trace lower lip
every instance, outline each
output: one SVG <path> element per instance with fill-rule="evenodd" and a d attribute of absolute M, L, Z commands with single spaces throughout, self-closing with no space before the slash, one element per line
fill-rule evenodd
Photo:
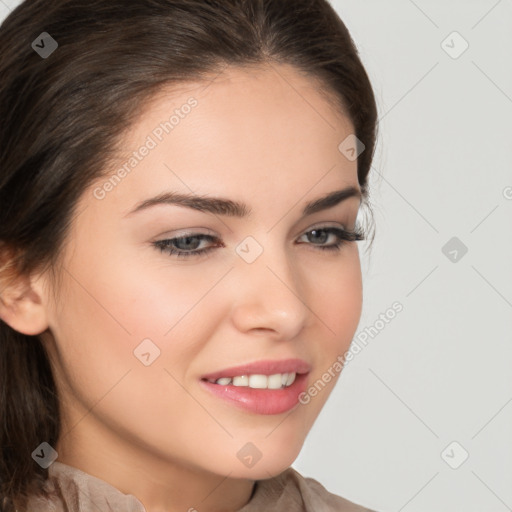
<path fill-rule="evenodd" d="M 297 405 L 299 396 L 306 388 L 307 374 L 298 374 L 291 386 L 280 389 L 256 389 L 245 386 L 221 385 L 202 380 L 200 382 L 208 391 L 226 400 L 239 408 L 255 413 L 265 415 L 271 415 L 283 413 L 289 411 Z"/>

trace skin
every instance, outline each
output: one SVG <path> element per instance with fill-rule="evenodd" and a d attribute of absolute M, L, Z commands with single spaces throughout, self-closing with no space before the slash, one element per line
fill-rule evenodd
<path fill-rule="evenodd" d="M 199 103 L 102 201 L 92 195 L 98 181 L 83 193 L 62 255 L 63 269 L 57 304 L 50 298 L 53 283 L 47 273 L 32 275 L 25 291 L 2 301 L 1 318 L 22 333 L 39 334 L 49 352 L 62 405 L 62 435 L 56 447 L 58 460 L 104 480 L 124 493 L 136 495 L 149 512 L 199 510 L 203 512 L 235 512 L 249 501 L 255 480 L 277 475 L 293 463 L 340 374 L 306 405 L 298 404 L 291 412 L 275 415 L 260 415 L 241 410 L 206 392 L 199 384 L 201 375 L 236 365 L 266 359 L 303 358 L 313 366 L 308 378 L 308 388 L 348 349 L 360 319 L 362 303 L 362 280 L 357 242 L 346 242 L 339 251 L 323 251 L 318 247 L 338 241 L 333 234 L 323 241 L 303 235 L 313 228 L 328 225 L 354 229 L 360 199 L 350 198 L 332 208 L 302 218 L 304 203 L 350 185 L 359 189 L 356 161 L 348 161 L 337 147 L 354 129 L 349 119 L 334 109 L 312 80 L 286 65 L 267 65 L 251 69 L 229 68 L 208 85 L 193 83 L 155 97 L 127 132 L 122 145 L 128 154 L 140 147 L 155 127 L 192 95 Z M 137 203 L 166 190 L 217 196 L 245 202 L 253 211 L 250 217 L 241 219 L 204 213 L 180 206 L 161 205 L 127 216 Z M 186 231 L 216 235 L 223 243 L 208 254 L 183 260 L 160 251 L 151 242 L 181 235 Z M 160 357 L 146 367 L 132 353 L 145 337 L 160 347 Z M 246 236 L 254 237 L 264 252 L 249 265 L 234 250 Z M 263 456 L 252 468 L 245 467 L 236 454 L 248 442 L 255 444 Z M 108 176 L 127 160 L 122 155 Z M 201 248 L 216 244 L 203 240 Z"/>

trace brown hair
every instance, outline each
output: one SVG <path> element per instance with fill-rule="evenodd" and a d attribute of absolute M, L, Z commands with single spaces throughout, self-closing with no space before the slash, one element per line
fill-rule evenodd
<path fill-rule="evenodd" d="M 55 272 L 78 199 L 89 184 L 103 175 L 120 139 L 142 108 L 163 87 L 208 78 L 227 65 L 244 66 L 268 62 L 290 64 L 317 81 L 322 92 L 335 99 L 353 122 L 355 135 L 366 145 L 357 162 L 358 176 L 364 200 L 368 198 L 367 181 L 376 141 L 377 111 L 372 87 L 347 29 L 327 0 L 26 0 L 6 18 L 0 28 L 0 234 L 0 297 L 10 279 L 46 269 Z M 34 461 L 31 453 L 44 441 L 55 447 L 60 432 L 59 403 L 49 360 L 39 337 L 18 333 L 0 319 L 0 511 L 8 511 L 30 495 L 45 496 L 43 485 L 49 472 Z M 45 31 L 59 44 L 55 51 L 44 59 L 32 46 Z"/>

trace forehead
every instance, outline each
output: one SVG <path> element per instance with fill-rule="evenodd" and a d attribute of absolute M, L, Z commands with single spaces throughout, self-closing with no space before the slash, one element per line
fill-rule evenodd
<path fill-rule="evenodd" d="M 171 137 L 165 137 L 164 144 L 180 139 L 196 147 L 209 141 L 221 142 L 214 135 L 222 131 L 222 140 L 227 134 L 233 140 L 251 145 L 272 140 L 278 135 L 280 141 L 309 141 L 313 144 L 323 139 L 330 145 L 346 132 L 353 132 L 352 123 L 332 93 L 328 93 L 318 80 L 310 77 L 290 65 L 276 64 L 261 64 L 247 67 L 228 67 L 199 82 L 186 83 L 163 87 L 146 103 L 137 120 L 125 133 L 125 142 L 139 140 L 158 126 L 174 117 Z M 185 106 L 193 97 L 198 104 L 191 109 Z M 191 128 L 195 133 L 195 137 L 191 138 Z M 225 145 L 217 144 L 219 148 Z"/>
<path fill-rule="evenodd" d="M 341 142 L 354 131 L 352 123 L 319 88 L 319 83 L 290 66 L 273 64 L 241 68 L 230 67 L 204 81 L 163 88 L 145 105 L 137 119 L 122 137 L 117 161 L 110 166 L 100 184 L 124 165 L 123 179 L 107 194 L 125 213 L 136 199 L 166 190 L 225 195 L 230 192 L 249 201 L 260 198 L 296 201 L 318 184 L 317 193 L 349 185 L 357 186 L 357 162 L 348 160 L 338 148 Z M 144 146 L 149 148 L 141 159 L 140 154 Z"/>

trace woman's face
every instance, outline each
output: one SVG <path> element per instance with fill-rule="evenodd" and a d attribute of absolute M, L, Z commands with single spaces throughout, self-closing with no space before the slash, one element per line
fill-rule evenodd
<path fill-rule="evenodd" d="M 184 86 L 157 97 L 127 132 L 122 147 L 126 152 L 109 169 L 106 177 L 94 183 L 82 196 L 63 255 L 62 282 L 57 306 L 46 300 L 49 331 L 44 333 L 62 400 L 63 428 L 57 449 L 60 460 L 84 468 L 106 464 L 164 468 L 171 465 L 255 480 L 279 473 L 295 460 L 307 435 L 339 377 L 335 363 L 348 348 L 361 316 L 362 290 L 358 244 L 347 241 L 336 250 L 337 232 L 311 231 L 322 228 L 354 229 L 361 198 L 354 195 L 320 210 L 303 212 L 307 204 L 350 186 L 359 191 L 356 160 L 346 157 L 338 146 L 354 132 L 351 122 L 334 110 L 312 82 L 286 65 L 246 70 L 230 68 L 211 82 Z M 310 370 L 287 390 L 250 390 L 245 386 L 206 384 L 203 377 L 232 367 L 264 361 L 278 362 L 300 358 Z M 159 203 L 134 211 L 141 202 L 169 193 L 217 198 L 246 205 L 244 217 L 226 207 L 202 211 L 185 204 Z M 320 380 L 323 384 L 315 396 L 300 404 L 296 395 Z M 281 366 L 257 368 L 249 374 L 291 373 L 280 371 Z M 191 254 L 185 259 L 169 253 L 169 247 Z M 186 235 L 191 236 L 159 246 L 155 243 Z M 331 368 L 331 380 L 321 378 Z M 251 388 L 262 380 L 255 376 Z M 209 247 L 209 253 L 194 254 Z"/>

